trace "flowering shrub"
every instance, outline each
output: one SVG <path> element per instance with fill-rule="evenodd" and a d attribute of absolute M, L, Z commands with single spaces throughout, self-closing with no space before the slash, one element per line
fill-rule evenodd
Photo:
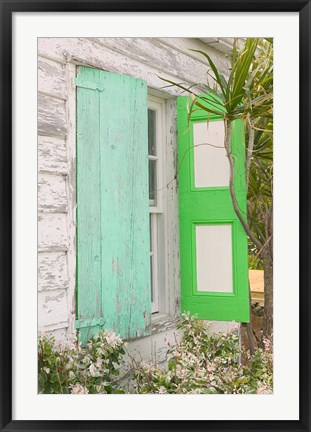
<path fill-rule="evenodd" d="M 167 356 L 168 360 L 167 367 L 162 369 L 152 364 L 142 363 L 136 366 L 135 375 L 137 393 L 206 394 L 230 393 L 234 394 L 257 393 L 265 394 L 272 393 L 272 341 L 265 340 L 264 349 L 258 349 L 253 357 L 248 356 L 246 365 L 240 365 L 239 337 L 234 333 L 210 335 L 206 323 L 184 314 L 178 327 L 183 330 L 182 340 L 173 347 L 169 345 Z M 38 381 L 40 393 L 59 394 L 125 393 L 115 382 L 119 374 L 118 367 L 122 361 L 125 344 L 119 336 L 103 329 L 84 347 L 77 343 L 64 346 L 56 342 L 52 335 L 44 335 L 39 339 L 38 354 Z"/>
<path fill-rule="evenodd" d="M 239 343 L 238 336 L 234 333 L 218 335 L 209 335 L 208 326 L 204 323 L 185 313 L 179 326 L 184 332 L 182 340 L 174 347 L 168 347 L 168 366 L 164 369 L 158 368 L 151 364 L 141 363 L 137 368 L 135 374 L 137 393 L 202 394 L 220 394 L 272 393 L 272 345 L 269 341 L 265 341 L 265 350 L 259 349 L 251 359 L 248 355 L 248 361 L 246 365 L 241 365 L 239 361 Z"/>
<path fill-rule="evenodd" d="M 38 384 L 40 393 L 58 394 L 60 393 L 71 394 L 116 393 L 125 393 L 112 381 L 118 374 L 117 366 L 120 365 L 124 352 L 124 343 L 121 338 L 114 333 L 103 330 L 96 334 L 89 342 L 86 347 L 82 347 L 81 344 L 75 343 L 70 346 L 64 346 L 56 342 L 54 338 L 50 335 L 44 335 L 39 338 L 38 351 Z"/>

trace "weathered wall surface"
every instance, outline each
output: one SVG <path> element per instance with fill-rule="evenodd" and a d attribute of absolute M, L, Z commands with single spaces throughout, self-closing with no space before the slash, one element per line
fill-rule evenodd
<path fill-rule="evenodd" d="M 180 92 L 172 86 L 162 90 L 163 84 L 158 75 L 177 82 L 206 82 L 208 65 L 201 55 L 188 50 L 193 49 L 203 50 L 211 56 L 220 69 L 226 72 L 228 65 L 228 60 L 223 52 L 217 50 L 198 39 L 176 38 L 38 38 L 38 236 L 38 322 L 39 330 L 53 331 L 57 338 L 72 337 L 75 314 L 75 117 L 75 89 L 74 82 L 76 66 L 81 65 L 91 66 L 113 72 L 130 75 L 146 80 L 149 87 L 154 89 L 167 99 L 168 136 L 166 154 L 168 166 L 167 181 L 175 175 L 177 146 L 176 133 L 175 96 Z M 166 203 L 170 216 L 166 228 L 169 254 L 167 266 L 168 282 L 177 293 L 179 287 L 179 266 L 177 214 L 177 188 L 174 182 L 167 188 Z M 170 309 L 172 316 L 178 304 L 178 299 Z"/>

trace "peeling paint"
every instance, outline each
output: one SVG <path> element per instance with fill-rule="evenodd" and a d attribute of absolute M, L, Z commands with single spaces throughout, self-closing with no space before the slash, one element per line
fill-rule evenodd
<path fill-rule="evenodd" d="M 64 65 L 59 63 L 42 57 L 38 57 L 38 91 L 45 93 L 49 93 L 57 97 L 57 96 L 65 100 L 67 96 L 66 79 L 65 70 Z"/>
<path fill-rule="evenodd" d="M 67 207 L 66 180 L 63 175 L 39 174 L 38 179 L 38 207 L 39 211 L 46 212 L 52 212 L 63 213 L 67 212 Z"/>
<path fill-rule="evenodd" d="M 39 136 L 38 139 L 38 168 L 39 172 L 47 172 L 55 174 L 67 174 L 68 170 L 67 164 L 66 145 L 65 140 L 58 138 L 53 137 Z"/>
<path fill-rule="evenodd" d="M 38 246 L 39 250 L 49 250 L 53 251 L 58 250 L 67 250 L 68 246 L 68 237 L 66 219 L 66 214 L 50 213 L 41 213 L 38 217 Z"/>
<path fill-rule="evenodd" d="M 44 95 L 40 94 L 38 96 L 38 133 L 42 135 L 48 136 L 59 137 L 66 137 L 67 133 L 66 119 L 65 108 L 65 102 L 62 100 Z"/>
<path fill-rule="evenodd" d="M 39 208 L 43 213 L 38 214 L 38 245 L 40 252 L 38 257 L 39 319 L 39 327 L 53 329 L 60 326 L 55 332 L 60 339 L 72 334 L 73 324 L 75 317 L 75 231 L 76 227 L 75 142 L 75 89 L 74 84 L 75 64 L 83 64 L 110 71 L 138 77 L 146 81 L 151 88 L 160 89 L 164 84 L 156 75 L 161 75 L 173 81 L 187 79 L 198 81 L 205 76 L 206 67 L 203 63 L 200 55 L 194 53 L 190 54 L 188 48 L 202 48 L 202 42 L 194 39 L 181 38 L 135 39 L 131 46 L 131 40 L 94 40 L 82 38 L 38 38 L 39 61 L 38 78 L 39 91 L 38 106 L 38 169 L 43 174 L 68 175 L 65 182 L 65 190 L 61 183 L 65 177 L 56 185 L 57 180 L 51 179 L 50 184 L 47 178 L 39 187 Z M 169 314 L 173 315 L 179 311 L 179 244 L 177 188 L 177 183 L 173 182 L 168 186 L 164 204 L 167 216 L 165 229 L 167 241 L 167 286 L 170 292 Z M 176 148 L 176 113 L 174 100 L 166 100 L 167 120 L 166 178 L 167 182 L 175 176 L 177 164 Z M 60 302 L 42 302 L 42 295 L 51 290 L 62 290 L 66 293 Z M 227 60 L 223 54 L 206 46 L 218 66 L 226 68 Z M 122 280 L 122 262 L 115 262 L 114 273 Z M 42 316 L 43 304 L 48 307 L 48 319 Z M 154 326 L 154 332 L 167 327 L 168 323 Z M 166 92 L 174 96 L 180 92 L 169 87 Z M 130 247 L 126 243 L 125 248 L 130 255 Z M 115 306 L 118 312 L 120 300 Z M 149 318 L 147 313 L 144 319 Z"/>
<path fill-rule="evenodd" d="M 62 252 L 42 252 L 38 254 L 38 290 L 40 291 L 53 290 L 61 288 L 68 288 L 68 274 L 66 253 Z"/>

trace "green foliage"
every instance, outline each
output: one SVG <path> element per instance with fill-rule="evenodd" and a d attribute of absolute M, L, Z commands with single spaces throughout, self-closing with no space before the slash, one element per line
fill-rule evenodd
<path fill-rule="evenodd" d="M 239 394 L 272 393 L 272 345 L 269 341 L 265 341 L 265 350 L 258 349 L 253 357 L 247 356 L 247 364 L 241 365 L 239 361 L 240 357 L 239 340 L 235 333 L 226 334 L 210 335 L 208 331 L 208 327 L 205 323 L 185 314 L 182 318 L 179 328 L 184 332 L 182 339 L 176 346 L 168 348 L 168 364 L 166 368 L 162 369 L 151 364 L 143 363 L 137 366 L 135 375 L 138 393 L 199 394 Z"/>
<path fill-rule="evenodd" d="M 39 393 L 56 394 L 70 394 L 125 393 L 114 383 L 114 379 L 119 373 L 117 367 L 121 364 L 122 356 L 125 353 L 124 348 L 124 343 L 120 337 L 113 333 L 103 330 L 96 334 L 89 342 L 86 347 L 82 347 L 81 344 L 75 343 L 70 346 L 63 346 L 57 343 L 51 335 L 44 335 L 39 338 L 38 347 L 38 381 Z"/>
<path fill-rule="evenodd" d="M 190 86 L 184 83 L 178 83 L 162 78 L 166 82 L 181 89 L 189 95 L 189 122 L 191 114 L 197 107 L 207 112 L 207 117 L 211 114 L 223 115 L 227 124 L 236 119 L 242 119 L 245 125 L 246 137 L 246 157 L 247 208 L 247 233 L 254 246 L 255 254 L 261 255 L 265 248 L 269 245 L 272 254 L 273 223 L 272 218 L 273 160 L 273 42 L 267 38 L 246 38 L 245 42 L 235 39 L 231 56 L 231 67 L 227 77 L 222 74 L 208 54 L 202 51 L 194 50 L 203 56 L 209 64 L 208 81 L 201 83 L 191 83 Z M 213 84 L 209 84 L 212 78 Z"/>
<path fill-rule="evenodd" d="M 208 331 L 208 325 L 194 317 L 184 314 L 178 327 L 183 333 L 182 340 L 174 346 L 169 346 L 167 354 L 167 365 L 164 369 L 143 362 L 136 366 L 135 374 L 137 393 L 200 394 L 229 394 L 272 393 L 272 343 L 266 339 L 264 350 L 260 349 L 251 358 L 247 353 L 243 353 L 247 360 L 247 364 L 241 365 L 240 360 L 239 340 L 236 333 L 211 335 Z M 103 330 L 94 336 L 85 348 L 75 342 L 72 346 L 58 344 L 52 336 L 48 335 L 40 337 L 38 347 L 38 384 L 40 393 L 53 394 L 110 394 L 114 393 L 125 394 L 115 381 L 119 374 L 118 367 L 122 362 L 122 357 L 125 352 L 123 340 L 113 333 Z"/>
<path fill-rule="evenodd" d="M 248 257 L 248 265 L 249 269 L 256 270 L 263 270 L 263 267 L 262 260 L 259 258 L 254 254 L 250 251 Z"/>

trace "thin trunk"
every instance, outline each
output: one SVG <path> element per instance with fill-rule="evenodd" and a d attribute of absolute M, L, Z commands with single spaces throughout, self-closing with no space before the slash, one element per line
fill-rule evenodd
<path fill-rule="evenodd" d="M 262 253 L 264 272 L 264 310 L 263 333 L 263 337 L 268 338 L 272 337 L 273 331 L 273 260 L 271 255 L 269 246 L 267 246 Z"/>
<path fill-rule="evenodd" d="M 232 201 L 235 212 L 241 223 L 246 233 L 257 247 L 261 247 L 261 244 L 256 238 L 250 229 L 247 222 L 242 215 L 239 208 L 234 188 L 234 163 L 232 154 L 231 143 L 231 125 L 230 121 L 226 121 L 225 140 L 225 144 L 226 154 L 229 161 L 230 171 L 229 188 Z M 255 343 L 251 318 L 251 298 L 250 283 L 249 286 L 249 295 L 250 317 L 250 322 L 246 324 L 246 328 L 249 342 L 250 353 L 252 356 L 255 352 Z M 252 153 L 253 149 L 253 139 L 250 145 L 251 145 L 251 152 L 247 161 L 247 172 L 249 171 L 249 167 Z M 247 180 L 247 188 L 248 186 L 248 178 Z"/>
<path fill-rule="evenodd" d="M 271 256 L 271 257 L 273 261 L 273 201 L 271 201 L 271 204 L 267 212 L 266 217 L 265 226 L 266 238 L 268 239 L 269 243 L 268 248 L 269 246 L 269 252 Z"/>
<path fill-rule="evenodd" d="M 254 146 L 254 121 L 251 117 L 249 127 L 249 138 L 247 147 L 246 158 L 245 176 L 246 178 L 246 194 L 248 194 L 249 178 L 250 169 L 252 158 Z M 255 355 L 255 351 L 256 345 L 253 331 L 252 314 L 252 309 L 251 290 L 250 281 L 248 281 L 249 293 L 249 298 L 250 318 L 250 322 L 246 324 L 247 333 L 249 344 L 249 348 L 251 356 Z"/>
<path fill-rule="evenodd" d="M 269 241 L 264 245 L 257 239 L 242 215 L 239 208 L 234 189 L 234 162 L 231 150 L 231 126 L 230 121 L 226 121 L 226 129 L 225 144 L 226 154 L 228 158 L 230 167 L 230 171 L 229 188 L 232 201 L 235 212 L 241 223 L 246 233 L 259 250 L 262 250 L 261 255 L 263 259 L 264 273 L 264 299 L 265 303 L 264 308 L 263 336 L 270 338 L 273 332 L 273 260 L 269 245 Z M 272 208 L 271 211 L 271 219 L 267 224 L 272 234 Z"/>
<path fill-rule="evenodd" d="M 234 210 L 244 229 L 246 233 L 254 244 L 255 244 L 258 249 L 261 249 L 263 245 L 261 243 L 255 236 L 251 230 L 247 222 L 242 215 L 238 204 L 234 188 L 234 162 L 231 150 L 231 125 L 230 121 L 226 121 L 225 134 L 225 146 L 226 154 L 228 158 L 230 169 L 229 188 L 233 206 Z"/>
<path fill-rule="evenodd" d="M 250 282 L 248 283 L 249 291 L 249 298 L 250 318 L 250 322 L 246 324 L 247 336 L 248 336 L 249 346 L 251 356 L 253 356 L 255 353 L 256 343 L 255 345 L 255 340 L 253 332 L 252 317 L 252 312 L 251 295 L 251 291 Z"/>

